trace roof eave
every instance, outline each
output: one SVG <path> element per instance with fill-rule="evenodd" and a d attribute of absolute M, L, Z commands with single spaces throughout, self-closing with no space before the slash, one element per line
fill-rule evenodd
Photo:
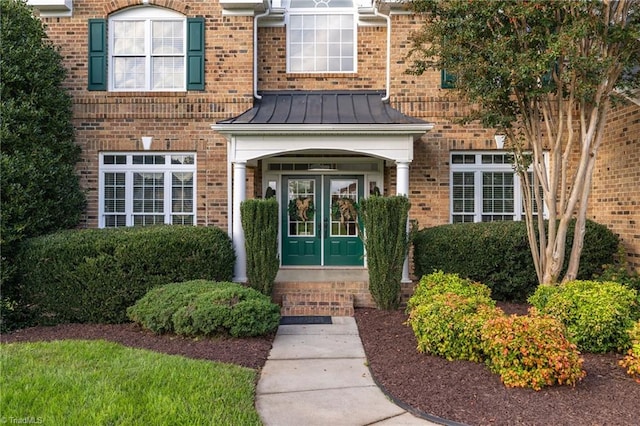
<path fill-rule="evenodd" d="M 429 131 L 434 127 L 433 123 L 386 124 L 273 124 L 262 125 L 252 124 L 226 123 L 216 123 L 211 126 L 212 129 L 224 135 L 299 135 L 303 134 L 342 135 L 382 134 L 407 135 L 419 136 Z"/>

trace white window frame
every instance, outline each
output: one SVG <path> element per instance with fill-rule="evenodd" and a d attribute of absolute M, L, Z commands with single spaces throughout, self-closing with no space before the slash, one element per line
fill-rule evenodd
<path fill-rule="evenodd" d="M 164 185 L 163 212 L 156 215 L 164 214 L 164 224 L 172 224 L 174 215 L 189 216 L 188 212 L 173 212 L 172 181 L 173 173 L 193 173 L 192 210 L 190 214 L 193 218 L 192 222 L 195 227 L 197 223 L 197 157 L 195 152 L 166 152 L 139 151 L 135 152 L 100 152 L 99 157 L 99 228 L 106 228 L 106 216 L 110 214 L 105 211 L 105 173 L 125 173 L 125 210 L 120 214 L 126 216 L 126 227 L 134 226 L 134 217 L 141 214 L 134 212 L 133 200 L 134 184 L 134 173 L 163 173 Z M 165 164 L 133 164 L 133 156 L 165 156 Z M 171 164 L 171 156 L 193 156 L 193 164 Z M 104 164 L 105 156 L 125 156 L 127 161 L 123 164 Z"/>
<path fill-rule="evenodd" d="M 357 35 L 358 17 L 355 0 L 352 7 L 326 7 L 304 8 L 291 7 L 291 0 L 284 1 L 287 12 L 285 17 L 286 33 L 286 65 L 287 73 L 294 74 L 353 74 L 357 73 L 358 44 Z M 310 69 L 294 70 L 292 66 L 291 46 L 292 38 L 290 31 L 292 30 L 291 21 L 291 16 L 322 16 L 327 16 L 330 21 L 332 17 L 337 17 L 337 15 L 349 15 L 352 20 L 352 49 L 353 53 L 351 69 L 344 71 L 341 69 L 330 69 L 322 70 Z M 339 59 L 341 63 L 344 57 L 340 55 Z M 329 3 L 326 0 L 318 3 Z"/>
<path fill-rule="evenodd" d="M 109 91 L 120 92 L 177 92 L 186 91 L 187 69 L 187 20 L 186 16 L 170 10 L 157 7 L 137 7 L 127 9 L 123 11 L 116 13 L 109 17 L 108 30 L 108 50 L 109 54 L 108 63 L 109 63 L 108 70 Z M 144 57 L 145 63 L 145 83 L 144 87 L 130 88 L 116 88 L 115 81 L 115 59 L 126 55 L 115 55 L 115 50 L 114 46 L 115 38 L 115 22 L 121 22 L 124 21 L 144 21 L 145 31 L 144 54 L 130 56 L 137 56 Z M 172 88 L 153 88 L 152 70 L 152 59 L 154 56 L 152 53 L 152 23 L 155 21 L 169 21 L 182 22 L 182 30 L 183 50 L 181 54 L 168 54 L 156 55 L 162 57 L 182 57 L 183 75 L 180 86 Z"/>
<path fill-rule="evenodd" d="M 467 215 L 473 215 L 473 222 L 483 222 L 483 215 L 510 215 L 507 213 L 483 212 L 483 173 L 487 172 L 510 173 L 514 175 L 513 185 L 514 197 L 513 196 L 514 208 L 512 219 L 514 221 L 520 221 L 525 219 L 523 204 L 522 188 L 519 175 L 515 172 L 511 163 L 497 164 L 482 164 L 482 155 L 510 155 L 511 153 L 507 151 L 451 151 L 450 156 L 449 208 L 449 219 L 450 223 L 454 223 L 454 216 Z M 474 212 L 454 214 L 454 209 L 453 178 L 455 173 L 459 172 L 470 172 L 474 174 Z M 454 164 L 453 159 L 454 155 L 475 156 L 475 163 L 471 164 Z M 543 213 L 545 219 L 549 216 L 545 205 Z M 530 167 L 528 171 L 532 172 L 534 168 Z"/>

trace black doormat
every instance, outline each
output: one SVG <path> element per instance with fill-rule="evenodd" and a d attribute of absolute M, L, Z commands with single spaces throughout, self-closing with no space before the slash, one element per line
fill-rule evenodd
<path fill-rule="evenodd" d="M 282 316 L 280 321 L 280 325 L 295 325 L 318 324 L 332 324 L 331 316 Z"/>

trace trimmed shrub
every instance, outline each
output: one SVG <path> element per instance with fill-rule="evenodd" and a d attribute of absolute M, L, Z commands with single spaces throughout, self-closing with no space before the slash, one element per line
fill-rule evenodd
<path fill-rule="evenodd" d="M 429 303 L 425 303 L 415 307 L 411 311 L 407 322 L 412 328 L 416 336 L 418 352 L 441 356 L 449 360 L 459 359 L 479 362 L 484 359 L 480 331 L 485 321 L 504 315 L 500 309 L 487 304 L 481 297 L 466 297 L 451 293 L 435 294 Z"/>
<path fill-rule="evenodd" d="M 231 281 L 235 256 L 229 237 L 221 229 L 189 226 L 158 226 L 154 227 L 115 229 L 98 229 L 65 231 L 28 240 L 22 244 L 17 263 L 19 270 L 21 293 L 26 304 L 31 307 L 31 313 L 40 324 L 53 324 L 71 322 L 117 323 L 126 321 L 126 309 L 153 287 L 166 283 L 200 279 Z"/>
<path fill-rule="evenodd" d="M 639 383 L 640 383 L 640 319 L 634 325 L 628 332 L 632 343 L 632 345 L 623 359 L 619 361 L 619 365 L 627 369 L 627 373 Z"/>
<path fill-rule="evenodd" d="M 194 336 L 206 336 L 229 335 L 234 337 L 257 336 L 271 333 L 277 328 L 280 318 L 279 306 L 271 302 L 270 298 L 255 290 L 235 283 L 198 280 L 189 282 L 169 284 L 152 289 L 126 312 L 131 320 L 156 333 L 174 332 L 181 335 Z"/>
<path fill-rule="evenodd" d="M 202 284 L 208 284 L 208 281 L 198 280 L 186 282 L 176 284 L 167 284 L 156 287 L 148 292 L 142 297 L 132 306 L 127 309 L 127 317 L 132 321 L 140 324 L 157 334 L 168 333 L 174 331 L 173 316 L 178 308 L 185 305 L 201 294 L 209 292 L 211 286 Z M 226 283 L 217 283 L 220 290 L 226 287 Z"/>
<path fill-rule="evenodd" d="M 247 256 L 247 275 L 250 286 L 266 295 L 271 295 L 274 282 L 279 268 L 278 249 L 278 204 L 275 198 L 265 199 L 258 199 L 246 200 L 241 203 L 241 219 L 245 237 L 245 244 Z"/>
<path fill-rule="evenodd" d="M 488 222 L 445 225 L 423 229 L 417 232 L 413 237 L 414 249 L 415 272 L 418 277 L 435 270 L 441 270 L 484 283 L 491 288 L 493 297 L 498 300 L 523 301 L 534 292 L 538 285 L 524 222 Z M 619 242 L 618 237 L 606 227 L 587 220 L 585 237 L 578 277 L 582 279 L 588 279 L 602 271 L 602 265 L 611 263 Z M 569 228 L 567 240 L 568 254 L 572 245 L 574 221 Z"/>
<path fill-rule="evenodd" d="M 563 335 L 564 327 L 560 321 L 551 317 L 541 317 L 532 307 L 530 317 L 507 317 L 501 309 L 495 307 L 495 303 L 490 297 L 490 289 L 482 284 L 462 278 L 455 274 L 448 274 L 438 271 L 422 278 L 408 304 L 409 318 L 407 322 L 412 328 L 417 339 L 419 352 L 445 357 L 449 360 L 460 359 L 478 362 L 485 361 L 493 372 L 498 373 L 506 386 L 532 387 L 537 390 L 544 386 L 556 384 L 574 384 L 585 375 L 576 347 Z"/>
<path fill-rule="evenodd" d="M 397 309 L 400 303 L 400 295 L 403 265 L 408 251 L 408 243 L 407 222 L 410 205 L 408 198 L 403 196 L 393 196 L 389 197 L 373 196 L 361 201 L 359 211 L 367 236 L 364 240 L 367 253 L 367 262 L 369 273 L 369 290 L 378 308 L 389 310 Z"/>
<path fill-rule="evenodd" d="M 621 243 L 614 258 L 614 263 L 603 265 L 602 272 L 600 275 L 594 275 L 594 280 L 599 281 L 610 281 L 617 282 L 635 290 L 640 293 L 640 274 L 631 268 L 627 260 L 627 254 L 624 247 Z"/>
<path fill-rule="evenodd" d="M 495 307 L 495 303 L 490 297 L 490 289 L 479 283 L 473 283 L 454 274 L 445 274 L 440 271 L 422 278 L 408 304 L 409 318 L 407 322 L 412 328 L 417 339 L 419 352 L 446 357 L 448 360 L 461 359 L 473 361 L 483 361 L 480 330 L 487 320 L 504 315 L 502 311 Z"/>
<path fill-rule="evenodd" d="M 536 390 L 556 384 L 565 384 L 574 385 L 587 374 L 582 368 L 583 362 L 574 344 L 570 343 L 564 335 L 564 328 L 560 322 L 554 318 L 535 315 L 535 310 L 531 316 L 505 316 L 489 319 L 482 328 L 483 350 L 487 357 L 487 364 L 492 372 L 499 374 L 503 383 L 508 387 L 530 387 Z"/>
<path fill-rule="evenodd" d="M 529 302 L 543 314 L 552 316 L 564 324 L 567 329 L 567 336 L 580 350 L 595 353 L 601 353 L 624 350 L 630 346 L 630 339 L 627 331 L 640 316 L 639 301 L 636 291 L 615 282 L 574 281 L 557 286 L 542 286 L 529 298 Z"/>
<path fill-rule="evenodd" d="M 407 310 L 425 303 L 430 303 L 434 295 L 449 293 L 453 293 L 460 296 L 481 298 L 483 303 L 494 306 L 495 302 L 491 298 L 491 290 L 483 284 L 475 282 L 465 278 L 461 278 L 458 274 L 446 273 L 442 271 L 437 271 L 427 275 L 423 276 L 414 289 L 414 293 L 407 303 Z"/>

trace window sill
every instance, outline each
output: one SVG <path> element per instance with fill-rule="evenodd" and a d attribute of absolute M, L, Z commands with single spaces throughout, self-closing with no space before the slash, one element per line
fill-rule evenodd
<path fill-rule="evenodd" d="M 336 72 L 323 72 L 319 73 L 301 72 L 287 72 L 287 75 L 292 76 L 299 79 L 325 79 L 329 78 L 333 79 L 338 78 L 357 78 L 359 73 L 355 72 L 344 72 L 340 73 Z"/>
<path fill-rule="evenodd" d="M 186 97 L 189 92 L 187 91 L 107 91 L 106 93 L 107 97 L 114 97 L 131 98 L 135 97 L 142 98 L 165 97 Z M 103 94 L 106 92 L 100 92 Z"/>

